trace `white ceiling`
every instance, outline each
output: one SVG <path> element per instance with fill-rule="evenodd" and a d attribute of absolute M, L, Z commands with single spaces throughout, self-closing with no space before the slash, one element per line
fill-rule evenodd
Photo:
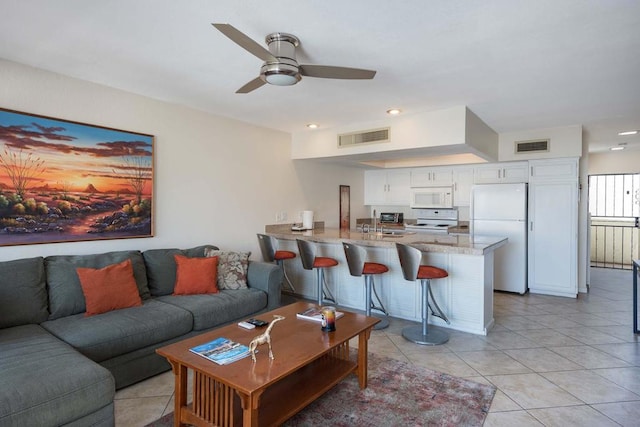
<path fill-rule="evenodd" d="M 382 119 L 387 108 L 399 107 L 407 114 L 465 105 L 498 132 L 582 124 L 592 153 L 626 141 L 640 150 L 640 136 L 618 137 L 618 131 L 640 128 L 640 0 L 402 0 L 244 1 L 222 0 L 55 0 L 0 0 L 0 57 L 67 75 L 287 132 L 306 132 L 305 123 L 314 122 L 325 128 Z M 261 61 L 229 40 L 210 25 L 214 22 L 231 24 L 261 44 L 268 32 L 289 32 L 299 37 L 298 62 L 375 69 L 378 73 L 373 80 L 356 81 L 306 78 L 292 87 L 265 86 L 249 94 L 234 94 L 237 89 L 258 75 Z"/>

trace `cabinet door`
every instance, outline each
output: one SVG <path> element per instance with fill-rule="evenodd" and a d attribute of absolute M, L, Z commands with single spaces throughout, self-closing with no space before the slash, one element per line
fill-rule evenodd
<path fill-rule="evenodd" d="M 528 173 L 527 162 L 515 162 L 511 163 L 500 163 L 478 166 L 475 169 L 475 183 L 514 183 L 527 182 L 529 174 Z"/>
<path fill-rule="evenodd" d="M 384 170 L 377 170 L 373 171 L 365 171 L 364 205 L 396 205 L 409 206 L 410 202 L 410 172 L 407 170 L 392 170 L 388 171 Z"/>
<path fill-rule="evenodd" d="M 431 184 L 429 185 L 436 186 L 450 186 L 453 184 L 452 177 L 452 168 L 431 168 Z"/>
<path fill-rule="evenodd" d="M 410 186 L 413 187 L 446 186 L 452 185 L 452 168 L 436 168 L 430 167 L 428 168 L 416 168 L 411 170 Z"/>
<path fill-rule="evenodd" d="M 501 170 L 502 168 L 495 165 L 489 166 L 477 166 L 474 171 L 474 182 L 479 184 L 490 183 L 496 183 L 500 182 Z"/>
<path fill-rule="evenodd" d="M 410 175 L 410 187 L 425 187 L 431 185 L 431 172 L 430 168 L 417 168 L 411 170 Z"/>
<path fill-rule="evenodd" d="M 571 297 L 577 297 L 577 224 L 578 220 L 577 197 L 577 180 L 566 180 L 550 182 L 534 183 L 529 184 L 529 232 L 528 236 L 529 284 L 530 292 Z"/>
<path fill-rule="evenodd" d="M 461 168 L 453 170 L 454 182 L 454 206 L 470 206 L 470 198 L 471 190 L 474 180 L 474 168 Z"/>
<path fill-rule="evenodd" d="M 502 182 L 509 183 L 518 183 L 527 182 L 529 177 L 527 163 L 523 162 L 524 163 L 514 163 L 505 165 L 502 169 Z"/>
<path fill-rule="evenodd" d="M 406 170 L 402 170 L 400 171 L 391 171 L 387 172 L 387 186 L 386 203 L 394 205 L 398 205 L 409 206 L 410 202 L 410 173 Z"/>
<path fill-rule="evenodd" d="M 377 205 L 386 203 L 387 187 L 387 171 L 379 171 L 365 171 L 364 205 Z"/>
<path fill-rule="evenodd" d="M 567 158 L 565 159 L 533 160 L 529 162 L 530 164 L 531 180 L 534 181 L 568 179 L 575 179 L 578 175 L 578 159 L 574 158 Z"/>

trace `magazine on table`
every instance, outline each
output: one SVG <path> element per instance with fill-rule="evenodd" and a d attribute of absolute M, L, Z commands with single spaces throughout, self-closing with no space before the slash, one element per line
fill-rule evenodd
<path fill-rule="evenodd" d="M 320 323 L 322 322 L 322 309 L 320 308 L 312 307 L 296 314 L 297 318 L 314 321 Z M 336 311 L 336 320 L 342 317 L 344 313 L 340 311 Z"/>
<path fill-rule="evenodd" d="M 246 357 L 250 355 L 250 351 L 248 347 L 242 344 L 233 341 L 223 337 L 221 337 L 207 343 L 191 348 L 190 351 L 216 363 L 221 365 L 225 365 Z"/>

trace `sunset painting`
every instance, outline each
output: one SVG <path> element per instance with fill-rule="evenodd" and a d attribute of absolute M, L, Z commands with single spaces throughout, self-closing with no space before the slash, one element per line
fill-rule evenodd
<path fill-rule="evenodd" d="M 0 109 L 0 246 L 12 245 L 121 238 L 149 237 L 153 235 L 152 207 L 153 181 L 153 136 Z"/>

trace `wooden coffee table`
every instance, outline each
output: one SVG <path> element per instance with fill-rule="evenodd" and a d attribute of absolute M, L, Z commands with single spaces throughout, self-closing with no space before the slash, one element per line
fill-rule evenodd
<path fill-rule="evenodd" d="M 174 426 L 180 426 L 186 423 L 198 426 L 268 426 L 281 424 L 327 391 L 351 373 L 357 374 L 360 387 L 364 389 L 367 385 L 367 346 L 372 328 L 380 320 L 360 314 L 347 312 L 336 323 L 336 332 L 323 332 L 319 323 L 295 318 L 295 314 L 315 305 L 307 302 L 299 302 L 256 316 L 261 320 L 271 321 L 276 313 L 287 318 L 275 324 L 271 332 L 274 360 L 269 359 L 267 345 L 260 346 L 256 364 L 248 357 L 230 364 L 221 366 L 189 351 L 193 347 L 210 341 L 218 337 L 225 337 L 248 346 L 252 339 L 263 332 L 264 328 L 247 330 L 233 324 L 179 342 L 159 349 L 157 353 L 167 358 L 172 367 L 175 377 L 175 401 Z M 187 406 L 187 375 L 189 370 L 193 370 L 193 403 Z M 357 362 L 349 359 L 349 340 L 358 336 L 358 351 Z"/>

